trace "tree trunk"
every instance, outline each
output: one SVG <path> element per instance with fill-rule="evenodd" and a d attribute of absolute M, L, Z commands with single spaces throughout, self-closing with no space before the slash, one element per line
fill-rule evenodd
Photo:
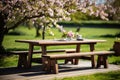
<path fill-rule="evenodd" d="M 41 29 L 37 27 L 36 29 L 35 27 L 36 31 L 36 37 L 39 37 L 40 35 L 39 30 Z"/>
<path fill-rule="evenodd" d="M 0 27 L 0 55 L 5 53 L 5 50 L 2 44 L 4 37 L 4 29 L 1 29 Z"/>
<path fill-rule="evenodd" d="M 42 34 L 42 38 L 44 41 L 45 37 L 45 25 L 43 28 Z"/>
<path fill-rule="evenodd" d="M 5 30 L 3 26 L 0 26 L 0 55 L 5 53 L 5 50 L 2 44 L 3 42 L 4 37 L 5 33 Z"/>
<path fill-rule="evenodd" d="M 7 29 L 5 27 L 7 17 L 6 13 L 4 16 L 1 12 L 0 14 L 0 55 L 4 54 L 5 52 L 5 50 L 2 44 L 3 42 L 4 36 Z"/>

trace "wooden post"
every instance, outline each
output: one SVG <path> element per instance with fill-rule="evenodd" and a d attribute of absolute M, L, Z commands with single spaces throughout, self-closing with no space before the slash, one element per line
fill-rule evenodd
<path fill-rule="evenodd" d="M 103 56 L 104 68 L 108 68 L 108 64 L 107 55 L 103 55 Z"/>
<path fill-rule="evenodd" d="M 101 58 L 102 60 L 101 55 L 98 55 L 97 64 L 97 66 L 95 67 L 99 68 L 101 64 Z"/>
<path fill-rule="evenodd" d="M 17 67 L 19 68 L 23 68 L 21 67 L 26 68 L 27 68 L 27 54 L 19 54 L 18 64 Z"/>
<path fill-rule="evenodd" d="M 33 48 L 33 44 L 30 44 L 29 42 L 29 51 L 28 56 L 27 67 L 30 68 L 32 63 L 32 58 Z"/>
<path fill-rule="evenodd" d="M 92 68 L 95 68 L 95 56 L 93 55 L 92 54 L 91 59 Z M 90 44 L 90 50 L 91 52 L 94 51 L 95 48 L 94 47 L 95 44 Z"/>
<path fill-rule="evenodd" d="M 80 52 L 80 44 L 77 44 L 76 48 L 76 52 Z M 75 60 L 74 64 L 77 65 L 79 61 L 79 59 L 75 59 Z"/>
<path fill-rule="evenodd" d="M 51 64 L 50 63 L 50 59 L 49 59 L 46 57 L 41 58 L 44 60 L 43 66 L 43 70 L 47 71 L 48 72 L 52 71 L 50 70 L 50 66 Z"/>
<path fill-rule="evenodd" d="M 46 51 L 47 53 L 46 49 L 46 45 L 42 45 L 41 47 L 42 51 L 42 55 L 46 55 L 47 54 Z M 43 62 L 45 62 L 43 58 L 42 59 L 42 65 L 44 66 L 45 63 Z"/>
<path fill-rule="evenodd" d="M 108 68 L 108 66 L 107 55 L 98 55 L 97 64 L 97 68 L 98 68 L 102 65 L 105 67 L 103 68 Z"/>
<path fill-rule="evenodd" d="M 58 72 L 58 67 L 57 60 L 53 59 L 52 61 L 51 59 L 51 72 L 55 74 L 59 73 Z"/>

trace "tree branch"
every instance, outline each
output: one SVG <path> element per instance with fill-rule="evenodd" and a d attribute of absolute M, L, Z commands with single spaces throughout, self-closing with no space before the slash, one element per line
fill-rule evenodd
<path fill-rule="evenodd" d="M 39 15 L 36 15 L 28 17 L 30 16 L 26 16 L 20 20 L 12 26 L 8 28 L 8 30 L 13 29 L 17 27 L 22 23 L 29 19 L 31 19 L 43 16 L 43 14 Z"/>

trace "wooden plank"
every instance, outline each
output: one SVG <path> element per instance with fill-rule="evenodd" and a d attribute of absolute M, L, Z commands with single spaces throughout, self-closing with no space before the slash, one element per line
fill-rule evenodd
<path fill-rule="evenodd" d="M 28 54 L 29 51 L 10 51 L 9 54 L 17 54 L 15 55 L 20 54 Z M 41 53 L 41 51 L 40 50 L 37 50 L 33 51 L 33 53 Z"/>
<path fill-rule="evenodd" d="M 87 44 L 101 42 L 105 42 L 107 40 L 97 40 L 89 39 L 85 39 L 82 41 L 74 40 L 70 41 L 66 41 L 54 40 L 15 40 L 15 42 L 29 43 L 36 45 L 66 45 L 79 44 Z"/>
<path fill-rule="evenodd" d="M 14 55 L 23 54 L 28 54 L 29 51 L 11 51 L 7 53 L 12 54 L 16 54 Z M 65 50 L 61 49 L 59 50 L 48 50 L 47 53 L 60 52 L 65 52 Z M 42 53 L 42 51 L 38 50 L 34 50 L 33 53 L 37 54 L 38 53 Z"/>
<path fill-rule="evenodd" d="M 99 55 L 110 54 L 114 54 L 116 52 L 112 51 L 96 51 L 92 52 L 85 52 L 75 53 L 71 54 L 73 53 L 69 54 L 53 54 L 43 55 L 43 57 L 47 57 L 52 59 L 56 58 L 57 59 L 62 59 L 71 57 L 74 58 L 79 58 L 80 56 L 93 55 Z"/>
<path fill-rule="evenodd" d="M 77 51 L 74 49 L 65 49 L 65 52 L 68 53 L 75 53 Z"/>

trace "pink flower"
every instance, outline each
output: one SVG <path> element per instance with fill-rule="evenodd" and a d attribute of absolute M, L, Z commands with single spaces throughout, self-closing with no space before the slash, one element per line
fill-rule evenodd
<path fill-rule="evenodd" d="M 67 37 L 74 37 L 74 33 L 71 31 L 70 31 L 67 33 Z"/>

